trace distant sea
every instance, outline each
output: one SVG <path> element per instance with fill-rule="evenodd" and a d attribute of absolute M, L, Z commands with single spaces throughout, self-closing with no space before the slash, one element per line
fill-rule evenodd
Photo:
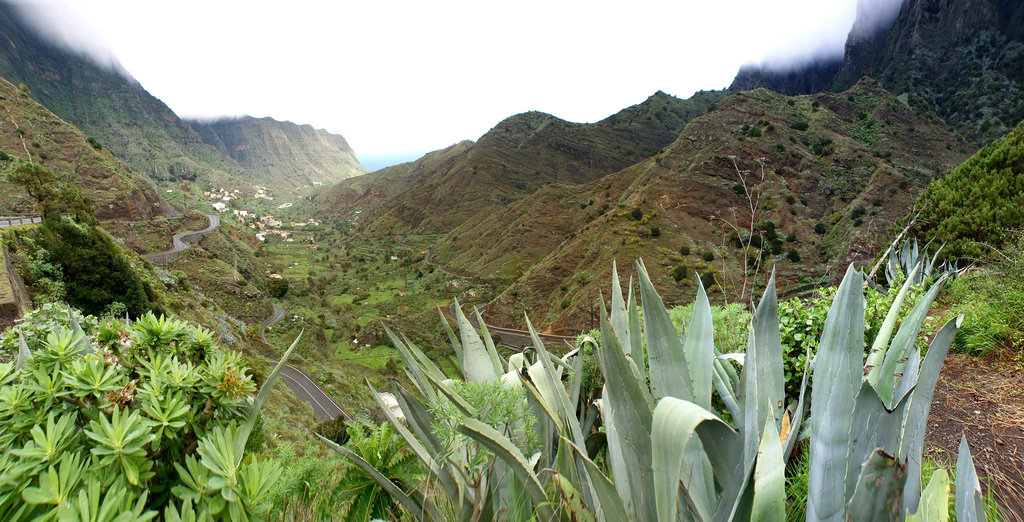
<path fill-rule="evenodd" d="M 423 156 L 427 151 L 414 151 L 408 152 L 377 154 L 357 155 L 357 158 L 362 165 L 371 171 L 375 171 L 387 167 L 402 163 L 413 161 Z"/>

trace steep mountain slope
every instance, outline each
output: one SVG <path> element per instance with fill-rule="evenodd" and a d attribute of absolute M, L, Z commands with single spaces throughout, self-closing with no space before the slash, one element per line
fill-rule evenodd
<path fill-rule="evenodd" d="M 700 275 L 707 285 L 715 284 L 713 299 L 749 299 L 752 282 L 763 284 L 772 265 L 776 265 L 783 289 L 800 290 L 839 276 L 847 262 L 867 262 L 888 242 L 883 231 L 912 205 L 929 181 L 956 166 L 971 150 L 946 128 L 911 110 L 869 78 L 843 93 L 788 97 L 763 89 L 736 94 L 721 101 L 716 108 L 690 122 L 676 141 L 655 156 L 583 186 L 551 185 L 491 215 L 482 216 L 455 229 L 435 246 L 435 262 L 468 274 L 518 279 L 487 308 L 489 319 L 499 326 L 522 325 L 525 310 L 536 323 L 569 332 L 591 327 L 596 317 L 595 296 L 608 285 L 612 260 L 617 259 L 625 275 L 633 258 L 642 257 L 667 302 L 683 302 L 695 293 L 694 277 Z M 744 263 L 761 252 L 765 259 L 759 274 L 749 273 L 744 294 Z M 763 248 L 739 248 L 752 233 Z"/>
<path fill-rule="evenodd" d="M 246 116 L 241 118 L 229 118 L 209 122 L 189 121 L 189 125 L 201 136 L 203 140 L 234 160 L 249 172 L 251 182 L 283 189 L 309 185 L 313 183 L 330 184 L 365 173 L 366 169 L 362 167 L 344 137 L 307 125 L 299 125 L 286 121 L 278 121 L 271 118 L 255 118 Z"/>
<path fill-rule="evenodd" d="M 89 137 L 73 126 L 63 121 L 6 80 L 0 77 L 0 151 L 5 157 L 37 163 L 54 173 L 57 178 L 76 187 L 94 203 L 96 216 L 101 220 L 114 219 L 135 221 L 172 214 L 173 210 L 158 195 L 150 182 L 130 169 L 107 150 L 89 142 Z M 0 163 L 0 215 L 33 213 L 35 202 L 21 187 L 6 182 L 6 176 L 15 167 L 15 161 L 8 159 Z"/>
<path fill-rule="evenodd" d="M 420 182 L 434 172 L 451 168 L 451 163 L 461 157 L 473 146 L 473 142 L 467 140 L 437 151 L 431 152 L 414 161 L 387 167 L 376 171 L 347 179 L 330 187 L 315 197 L 307 206 L 312 214 L 344 215 L 378 206 L 389 198 L 403 192 L 412 184 Z"/>
<path fill-rule="evenodd" d="M 242 170 L 234 161 L 205 144 L 198 135 L 163 103 L 148 93 L 140 84 L 125 73 L 98 66 L 86 57 L 74 54 L 45 40 L 23 21 L 17 6 L 0 1 L 0 75 L 16 84 L 23 83 L 29 88 L 33 98 L 63 119 L 75 125 L 102 143 L 135 170 L 161 180 L 194 179 L 198 176 L 224 177 Z"/>
<path fill-rule="evenodd" d="M 513 116 L 501 122 L 472 145 L 459 145 L 420 161 L 385 170 L 380 184 L 375 182 L 377 174 L 370 175 L 368 190 L 387 193 L 389 197 L 365 213 L 361 227 L 365 233 L 386 235 L 392 232 L 413 230 L 428 233 L 443 233 L 480 214 L 507 204 L 533 192 L 546 183 L 584 183 L 623 168 L 655 153 L 674 139 L 685 123 L 704 112 L 724 95 L 720 92 L 701 92 L 684 101 L 659 92 L 643 102 L 594 124 L 571 123 L 541 112 L 529 112 Z M 404 189 L 398 192 L 385 188 L 386 184 L 405 176 Z"/>
<path fill-rule="evenodd" d="M 873 32 L 851 30 L 842 63 L 819 63 L 793 70 L 775 71 L 757 67 L 743 68 L 729 89 L 742 90 L 763 87 L 790 94 L 806 94 L 823 90 L 842 91 L 865 75 L 875 78 L 896 95 L 907 93 L 910 105 L 919 110 L 933 111 L 965 136 L 978 143 L 985 143 L 1003 134 L 1024 118 L 1024 3 L 1014 0 L 906 0 L 890 29 Z M 865 11 L 863 1 L 858 21 L 873 14 Z"/>

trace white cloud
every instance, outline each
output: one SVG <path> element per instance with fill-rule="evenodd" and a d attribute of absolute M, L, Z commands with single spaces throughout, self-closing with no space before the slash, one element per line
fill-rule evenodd
<path fill-rule="evenodd" d="M 128 0 L 53 0 L 63 41 L 82 42 L 93 54 L 107 47 L 148 90 L 185 118 L 248 114 L 307 123 L 343 134 L 359 154 L 373 154 L 441 148 L 462 139 L 474 139 L 505 117 L 526 110 L 542 110 L 573 121 L 595 121 L 642 100 L 659 89 L 685 98 L 697 90 L 726 87 L 742 63 L 802 60 L 821 52 L 839 53 L 854 19 L 857 0 L 805 0 L 636 1 L 632 2 L 531 0 L 513 2 L 447 1 L 338 1 L 182 0 L 171 2 Z"/>

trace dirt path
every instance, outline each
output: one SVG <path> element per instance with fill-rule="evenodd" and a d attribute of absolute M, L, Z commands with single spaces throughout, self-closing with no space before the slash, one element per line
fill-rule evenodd
<path fill-rule="evenodd" d="M 1024 521 L 1024 369 L 1012 361 L 988 360 L 961 354 L 950 354 L 947 358 L 938 382 L 929 417 L 925 452 L 950 466 L 955 463 L 961 434 L 966 434 L 979 476 L 983 477 L 983 489 L 990 492 L 1003 509 L 1002 515 L 1005 520 L 1017 522 Z"/>

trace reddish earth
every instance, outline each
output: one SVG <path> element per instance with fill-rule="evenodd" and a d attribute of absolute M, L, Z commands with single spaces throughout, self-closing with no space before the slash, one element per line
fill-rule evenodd
<path fill-rule="evenodd" d="M 965 432 L 986 496 L 990 493 L 1001 507 L 1001 515 L 1006 521 L 1024 521 L 1024 366 L 1018 361 L 994 358 L 987 359 L 951 353 L 947 358 L 936 389 L 929 418 L 929 429 L 926 441 L 926 453 L 938 460 L 951 465 L 955 463 L 961 434 Z"/>

